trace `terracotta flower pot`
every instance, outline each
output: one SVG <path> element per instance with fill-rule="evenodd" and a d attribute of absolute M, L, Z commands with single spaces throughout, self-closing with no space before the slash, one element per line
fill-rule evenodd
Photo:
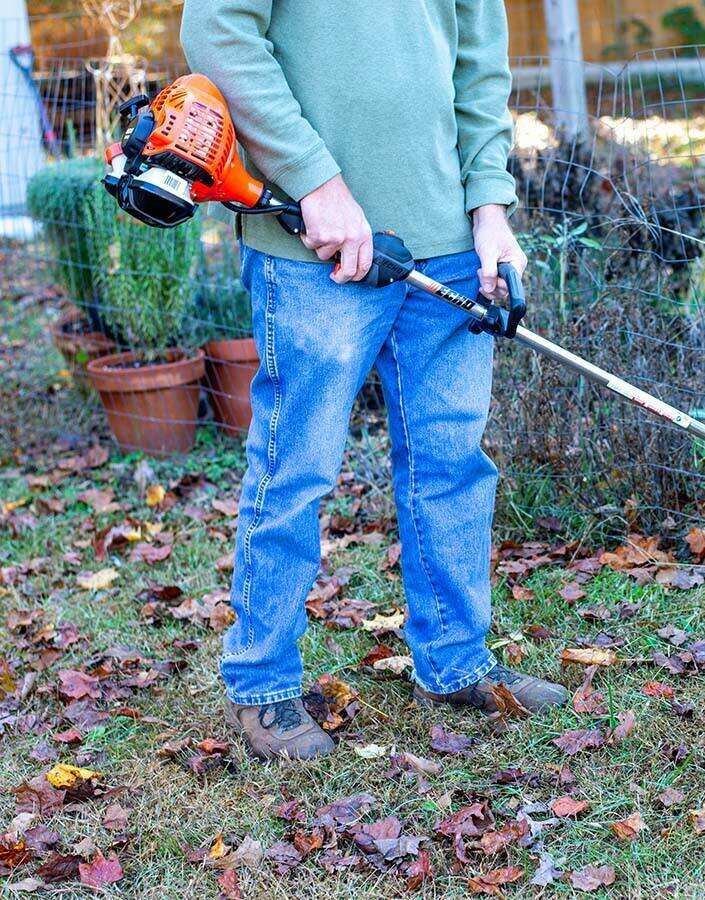
<path fill-rule="evenodd" d="M 252 415 L 250 400 L 250 386 L 259 366 L 259 359 L 253 339 L 214 340 L 205 345 L 206 359 L 206 381 L 213 407 L 216 421 L 231 432 L 247 431 Z"/>
<path fill-rule="evenodd" d="M 51 327 L 51 334 L 55 346 L 62 355 L 77 384 L 86 390 L 90 384 L 85 370 L 89 362 L 111 353 L 115 348 L 114 342 L 103 334 L 93 330 L 87 319 L 81 311 L 75 307 L 67 310 Z"/>
<path fill-rule="evenodd" d="M 121 449 L 128 451 L 139 449 L 153 456 L 168 456 L 174 453 L 187 452 L 193 447 L 198 416 L 200 381 L 204 373 L 204 352 L 198 349 L 193 356 L 186 356 L 179 350 L 173 349 L 166 352 L 167 362 L 137 366 L 137 354 L 130 352 L 111 355 L 92 361 L 88 366 L 88 374 L 94 387 L 100 394 L 113 433 Z"/>

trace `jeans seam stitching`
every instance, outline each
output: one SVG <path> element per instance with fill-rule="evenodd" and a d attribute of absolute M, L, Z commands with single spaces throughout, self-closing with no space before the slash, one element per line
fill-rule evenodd
<path fill-rule="evenodd" d="M 243 653 L 252 648 L 254 641 L 254 628 L 250 614 L 250 600 L 252 577 L 251 538 L 259 523 L 264 505 L 266 490 L 272 478 L 276 460 L 276 447 L 277 427 L 281 404 L 281 386 L 276 364 L 274 333 L 275 292 L 274 285 L 273 260 L 271 256 L 267 256 L 265 262 L 265 281 L 267 288 L 267 301 L 265 311 L 266 337 L 265 346 L 265 365 L 267 373 L 274 387 L 274 406 L 269 425 L 269 438 L 267 450 L 268 463 L 267 468 L 258 485 L 254 506 L 253 516 L 243 541 L 243 554 L 245 559 L 246 571 L 243 589 L 243 612 L 247 618 L 248 628 L 246 645 L 239 653 Z"/>
<path fill-rule="evenodd" d="M 399 395 L 399 404 L 405 440 L 409 470 L 409 494 L 411 519 L 416 537 L 422 566 L 432 591 L 441 628 L 441 637 L 445 632 L 446 628 L 441 609 L 440 599 L 428 565 L 416 511 L 415 475 L 413 454 L 406 414 L 401 374 L 401 368 L 398 357 L 398 348 L 395 330 L 391 330 L 391 338 L 392 357 L 395 365 L 397 377 L 397 387 Z M 434 673 L 435 678 L 439 681 L 439 673 L 430 652 L 433 642 L 427 646 L 427 655 L 429 664 Z"/>
<path fill-rule="evenodd" d="M 497 664 L 497 659 L 491 651 L 487 650 L 485 661 L 480 665 L 476 665 L 469 674 L 466 670 L 463 675 L 448 683 L 443 685 L 439 683 L 435 686 L 431 687 L 422 682 L 414 672 L 414 680 L 418 684 L 425 690 L 434 693 L 446 694 L 455 692 L 476 683 L 487 675 Z"/>
<path fill-rule="evenodd" d="M 227 691 L 227 696 L 230 701 L 239 705 L 246 705 L 257 706 L 289 699 L 296 699 L 301 697 L 301 685 L 290 688 L 286 688 L 260 694 L 252 694 L 240 695 L 235 691 Z"/>

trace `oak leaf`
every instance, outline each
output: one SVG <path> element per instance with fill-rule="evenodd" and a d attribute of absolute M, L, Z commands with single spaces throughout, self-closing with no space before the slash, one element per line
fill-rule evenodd
<path fill-rule="evenodd" d="M 586 648 L 573 648 L 565 647 L 561 653 L 561 664 L 567 664 L 574 663 L 589 666 L 595 665 L 605 667 L 613 665 L 617 662 L 617 655 L 614 650 L 607 648 L 590 647 Z"/>
<path fill-rule="evenodd" d="M 587 809 L 589 805 L 587 801 L 574 799 L 571 795 L 567 794 L 556 799 L 549 805 L 552 811 L 558 818 L 576 817 Z"/>

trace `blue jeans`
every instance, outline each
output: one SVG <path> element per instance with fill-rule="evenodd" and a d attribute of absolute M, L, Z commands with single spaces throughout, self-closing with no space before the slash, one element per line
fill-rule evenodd
<path fill-rule="evenodd" d="M 330 280 L 331 266 L 280 259 L 244 247 L 241 278 L 252 295 L 254 336 L 261 362 L 251 388 L 253 416 L 247 443 L 247 466 L 240 503 L 232 599 L 237 619 L 225 636 L 221 670 L 230 700 L 255 706 L 301 695 L 302 661 L 297 642 L 306 629 L 305 600 L 318 573 L 320 561 L 318 501 L 335 486 L 344 450 L 352 404 L 373 364 L 379 373 L 388 410 L 392 447 L 393 481 L 402 547 L 402 569 L 409 614 L 405 631 L 418 684 L 435 693 L 452 693 L 482 678 L 497 663 L 484 643 L 491 616 L 489 572 L 491 527 L 497 471 L 480 446 L 490 401 L 493 338 L 469 334 L 466 314 L 403 283 L 379 289 L 353 284 L 338 286 Z M 469 295 L 476 295 L 479 260 L 474 251 L 421 261 L 419 270 Z"/>

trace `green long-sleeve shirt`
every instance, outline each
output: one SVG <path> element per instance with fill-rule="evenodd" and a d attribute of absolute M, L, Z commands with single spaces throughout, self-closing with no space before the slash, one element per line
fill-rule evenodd
<path fill-rule="evenodd" d="M 297 201 L 341 171 L 375 231 L 390 228 L 402 236 L 417 260 L 472 248 L 470 210 L 494 202 L 512 207 L 516 201 L 513 178 L 505 171 L 513 124 L 507 106 L 511 80 L 507 56 L 507 26 L 503 0 L 185 0 L 181 36 L 189 66 L 213 80 L 227 98 L 249 169 Z M 296 237 L 288 236 L 272 217 L 244 217 L 244 242 L 258 250 L 292 259 L 317 260 Z"/>

